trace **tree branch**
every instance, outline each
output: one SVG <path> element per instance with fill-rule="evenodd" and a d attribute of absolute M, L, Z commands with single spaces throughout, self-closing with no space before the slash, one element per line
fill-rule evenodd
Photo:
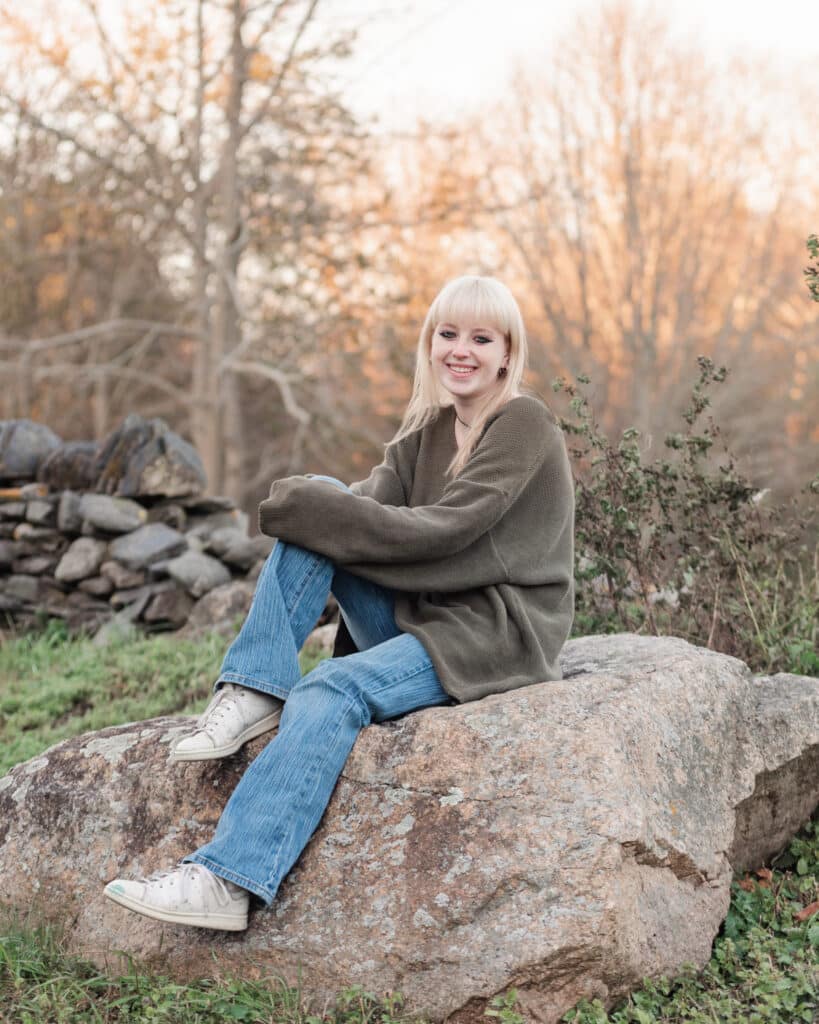
<path fill-rule="evenodd" d="M 308 8 L 292 40 L 287 54 L 273 82 L 268 90 L 266 97 L 261 101 L 244 126 L 240 128 L 238 135 L 241 141 L 255 126 L 267 111 L 271 101 L 278 91 L 285 76 L 289 70 L 294 58 L 297 47 L 309 22 L 311 21 L 319 0 L 310 0 Z M 279 12 L 278 6 L 271 17 L 271 22 Z"/>
<path fill-rule="evenodd" d="M 86 328 L 34 341 L 8 339 L 0 340 L 0 350 L 5 349 L 15 351 L 23 350 L 32 353 L 53 349 L 95 338 L 110 332 L 125 330 L 155 331 L 159 334 L 170 334 L 186 337 L 204 337 L 197 329 L 156 321 L 133 319 L 116 319 L 102 322 Z"/>
<path fill-rule="evenodd" d="M 187 392 L 168 383 L 163 377 L 129 367 L 117 366 L 109 363 L 97 364 L 93 366 L 79 366 L 69 363 L 36 368 L 33 372 L 33 379 L 39 380 L 57 376 L 61 377 L 84 378 L 92 379 L 106 373 L 131 379 L 147 385 L 170 396 L 177 402 L 186 408 L 194 405 L 194 397 Z"/>
<path fill-rule="evenodd" d="M 261 376 L 275 382 L 279 388 L 286 411 L 300 423 L 306 426 L 312 419 L 311 414 L 298 404 L 293 394 L 289 376 L 263 363 L 252 361 L 236 361 L 229 359 L 220 364 L 224 370 L 235 373 L 242 373 L 257 377 Z"/>

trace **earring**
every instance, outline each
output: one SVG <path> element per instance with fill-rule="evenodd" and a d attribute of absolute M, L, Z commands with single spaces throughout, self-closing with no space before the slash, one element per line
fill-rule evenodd
<path fill-rule="evenodd" d="M 508 371 L 506 367 L 502 366 L 503 367 L 499 368 L 497 376 L 500 378 L 502 378 L 506 376 Z"/>

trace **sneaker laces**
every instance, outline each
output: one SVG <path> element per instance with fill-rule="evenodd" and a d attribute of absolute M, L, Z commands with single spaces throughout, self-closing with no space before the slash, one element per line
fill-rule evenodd
<path fill-rule="evenodd" d="M 194 863 L 185 863 L 171 869 L 161 869 L 139 880 L 145 883 L 159 881 L 172 875 L 181 875 L 184 880 L 190 881 L 200 873 L 204 866 Z"/>
<path fill-rule="evenodd" d="M 242 697 L 242 690 L 238 688 L 227 689 L 233 684 L 228 684 L 215 695 L 210 706 L 206 709 L 199 722 L 197 731 L 202 732 L 212 737 L 212 729 L 218 726 L 227 713 L 231 711 L 236 702 Z"/>
<path fill-rule="evenodd" d="M 198 882 L 204 887 L 208 885 L 217 889 L 219 893 L 229 897 L 231 895 L 223 879 L 202 865 L 195 863 L 182 863 L 175 868 L 160 870 L 140 880 L 145 883 L 159 882 L 171 876 L 178 876 L 180 880 L 179 890 L 181 898 L 185 898 L 190 889 Z"/>

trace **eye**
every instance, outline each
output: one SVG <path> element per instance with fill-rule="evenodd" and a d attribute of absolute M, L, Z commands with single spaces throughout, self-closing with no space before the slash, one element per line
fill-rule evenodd
<path fill-rule="evenodd" d="M 494 340 L 493 339 L 485 336 L 476 336 L 476 340 L 483 343 L 490 343 Z"/>
<path fill-rule="evenodd" d="M 454 331 L 444 329 L 439 332 L 440 336 L 447 338 L 454 337 L 455 333 Z"/>

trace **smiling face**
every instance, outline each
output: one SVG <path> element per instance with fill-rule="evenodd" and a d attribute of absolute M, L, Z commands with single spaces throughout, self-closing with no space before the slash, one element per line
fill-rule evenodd
<path fill-rule="evenodd" d="M 458 413 L 466 419 L 469 411 L 478 408 L 486 397 L 499 386 L 498 369 L 508 364 L 509 346 L 502 331 L 486 323 L 442 322 L 435 325 L 431 342 L 431 360 L 432 370 L 445 392 L 452 396 Z"/>

